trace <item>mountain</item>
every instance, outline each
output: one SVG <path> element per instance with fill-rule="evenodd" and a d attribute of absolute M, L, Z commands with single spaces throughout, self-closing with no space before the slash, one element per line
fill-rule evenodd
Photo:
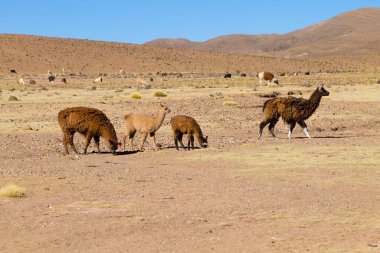
<path fill-rule="evenodd" d="M 332 56 L 362 54 L 376 52 L 380 52 L 380 24 L 380 8 L 363 8 L 341 14 L 325 21 L 296 31 L 281 35 L 276 34 L 260 35 L 244 35 L 240 34 L 220 36 L 203 42 L 194 42 L 184 39 L 160 39 L 147 42 L 146 44 L 158 47 L 177 47 L 211 51 L 219 51 L 244 54 L 252 54 L 284 57 L 317 56 Z"/>
<path fill-rule="evenodd" d="M 29 35 L 0 34 L 0 78 L 9 74 L 11 69 L 15 69 L 19 75 L 48 73 L 48 69 L 56 73 L 61 71 L 63 67 L 70 73 L 96 74 L 101 73 L 119 73 L 120 68 L 130 73 L 182 72 L 223 73 L 227 71 L 232 73 L 238 70 L 250 73 L 266 70 L 279 71 L 295 71 L 304 69 L 313 70 L 319 70 L 322 62 L 317 63 L 291 59 L 287 60 L 269 57 L 240 55 L 220 52 L 208 52 L 182 48 L 161 48 L 145 45 L 138 45 L 123 43 L 108 42 L 74 39 L 54 38 Z M 339 63 L 335 69 L 341 69 Z"/>

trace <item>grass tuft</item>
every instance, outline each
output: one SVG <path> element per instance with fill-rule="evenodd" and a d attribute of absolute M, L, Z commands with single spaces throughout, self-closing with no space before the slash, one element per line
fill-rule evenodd
<path fill-rule="evenodd" d="M 9 101 L 19 101 L 19 99 L 18 98 L 14 96 L 10 96 L 8 100 Z"/>
<path fill-rule="evenodd" d="M 165 93 L 160 91 L 155 91 L 157 92 L 154 92 L 153 96 L 158 97 L 165 97 L 168 95 L 166 94 Z"/>
<path fill-rule="evenodd" d="M 131 96 L 132 99 L 141 99 L 141 95 L 137 93 L 133 93 Z"/>
<path fill-rule="evenodd" d="M 8 184 L 0 189 L 0 196 L 4 197 L 17 198 L 23 197 L 25 194 L 25 189 L 16 185 L 12 184 Z"/>

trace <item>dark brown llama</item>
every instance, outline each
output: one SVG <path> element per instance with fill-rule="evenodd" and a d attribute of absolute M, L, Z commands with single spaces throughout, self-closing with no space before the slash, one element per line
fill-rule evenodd
<path fill-rule="evenodd" d="M 322 83 L 312 94 L 308 100 L 301 98 L 290 97 L 284 98 L 275 98 L 268 100 L 264 103 L 263 109 L 264 115 L 264 120 L 260 124 L 260 128 L 258 140 L 262 135 L 263 129 L 269 122 L 269 130 L 273 137 L 277 139 L 274 132 L 274 128 L 280 117 L 285 121 L 289 126 L 288 138 L 291 139 L 291 134 L 297 122 L 302 127 L 305 134 L 308 138 L 311 138 L 307 130 L 307 126 L 305 120 L 309 118 L 316 110 L 320 103 L 322 96 L 328 96 L 329 92 L 324 88 Z"/>
<path fill-rule="evenodd" d="M 182 148 L 186 149 L 182 141 L 182 138 L 184 134 L 188 134 L 188 150 L 190 150 L 190 144 L 193 150 L 194 148 L 194 134 L 199 144 L 202 148 L 206 148 L 208 145 L 208 137 L 203 137 L 203 134 L 201 129 L 199 125 L 195 120 L 194 118 L 188 116 L 182 115 L 178 115 L 171 118 L 170 123 L 173 131 L 175 144 L 177 150 L 179 150 L 178 145 L 178 140 L 180 143 Z"/>
<path fill-rule="evenodd" d="M 63 144 L 67 155 L 69 153 L 67 144 L 69 144 L 76 153 L 78 153 L 74 145 L 73 140 L 74 134 L 78 132 L 85 136 L 85 143 L 84 154 L 87 154 L 87 149 L 90 143 L 92 138 L 94 138 L 98 153 L 100 151 L 99 147 L 100 137 L 102 137 L 105 141 L 106 146 L 114 153 L 118 148 L 118 142 L 116 133 L 114 127 L 110 121 L 102 111 L 93 108 L 83 107 L 74 107 L 65 109 L 59 112 L 58 117 L 58 121 L 63 133 Z"/>

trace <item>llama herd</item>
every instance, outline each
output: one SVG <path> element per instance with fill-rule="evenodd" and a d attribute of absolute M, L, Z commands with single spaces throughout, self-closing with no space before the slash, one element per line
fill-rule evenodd
<path fill-rule="evenodd" d="M 118 142 L 116 132 L 111 122 L 103 112 L 94 108 L 82 107 L 73 107 L 62 110 L 58 114 L 58 121 L 63 134 L 63 144 L 65 149 L 65 153 L 69 154 L 68 143 L 76 154 L 78 152 L 73 143 L 74 134 L 77 132 L 81 134 L 85 137 L 85 143 L 84 154 L 86 154 L 88 147 L 93 137 L 98 152 L 100 152 L 99 144 L 101 136 L 103 138 L 106 146 L 113 154 L 122 144 Z M 291 134 L 296 124 L 299 124 L 308 138 L 311 138 L 307 130 L 307 126 L 305 122 L 317 109 L 323 96 L 329 96 L 329 92 L 325 89 L 322 83 L 312 94 L 309 99 L 297 98 L 293 96 L 273 98 L 266 101 L 263 106 L 264 119 L 259 126 L 259 140 L 262 136 L 263 130 L 268 123 L 270 132 L 275 139 L 277 138 L 274 132 L 274 128 L 280 117 L 289 125 L 288 139 L 291 139 Z M 126 140 L 128 137 L 131 150 L 133 151 L 133 139 L 137 131 L 141 136 L 140 150 L 144 151 L 144 144 L 148 135 L 152 138 L 153 149 L 157 150 L 158 146 L 156 142 L 156 133 L 163 123 L 166 115 L 171 110 L 160 103 L 156 117 L 137 114 L 128 114 L 124 116 L 124 120 L 125 130 L 123 138 L 123 149 L 126 150 Z M 194 118 L 183 115 L 176 115 L 171 118 L 170 122 L 173 132 L 174 141 L 176 149 L 179 150 L 178 141 L 182 148 L 186 149 L 182 141 L 183 135 L 187 135 L 188 141 L 188 150 L 194 149 L 194 144 L 195 136 L 200 147 L 205 148 L 208 146 L 208 136 L 204 137 L 201 128 Z"/>

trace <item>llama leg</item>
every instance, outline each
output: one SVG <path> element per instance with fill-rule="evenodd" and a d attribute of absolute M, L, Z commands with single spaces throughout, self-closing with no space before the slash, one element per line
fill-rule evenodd
<path fill-rule="evenodd" d="M 269 130 L 272 135 L 276 140 L 277 138 L 274 132 L 274 128 L 276 124 L 278 121 L 278 119 L 274 118 L 272 119 L 271 120 L 269 126 Z"/>
<path fill-rule="evenodd" d="M 70 145 L 76 154 L 78 154 L 78 152 L 74 145 L 73 139 L 74 137 L 74 133 L 72 132 L 68 132 L 66 136 L 67 136 L 67 140 Z"/>
<path fill-rule="evenodd" d="M 194 135 L 191 135 L 191 139 L 190 140 L 191 142 L 191 146 L 194 151 Z"/>
<path fill-rule="evenodd" d="M 291 122 L 289 125 L 288 138 L 291 139 L 291 135 L 294 128 L 296 124 L 296 122 Z"/>
<path fill-rule="evenodd" d="M 260 123 L 259 137 L 257 138 L 260 139 L 262 135 L 263 130 L 265 127 L 270 121 L 270 119 L 267 119 L 263 121 Z"/>
<path fill-rule="evenodd" d="M 94 139 L 98 154 L 99 152 L 100 154 L 100 149 L 99 145 L 100 141 L 100 136 L 96 136 L 98 135 L 94 136 Z"/>
<path fill-rule="evenodd" d="M 178 137 L 178 139 L 180 143 L 182 148 L 186 150 L 185 146 L 184 145 L 182 140 L 183 136 L 183 135 L 181 132 Z"/>
<path fill-rule="evenodd" d="M 154 149 L 157 150 L 158 150 L 158 147 L 156 141 L 155 132 L 151 132 L 150 135 L 152 137 L 153 143 L 152 144 Z"/>
<path fill-rule="evenodd" d="M 174 141 L 177 152 L 179 150 L 178 145 L 178 136 L 179 134 L 178 133 L 174 133 Z"/>
<path fill-rule="evenodd" d="M 129 138 L 131 150 L 132 152 L 134 150 L 133 145 L 133 139 L 136 132 L 130 132 L 129 134 Z"/>
<path fill-rule="evenodd" d="M 63 143 L 65 150 L 65 154 L 69 154 L 68 148 L 67 143 L 68 145 L 68 141 L 65 132 L 63 135 Z"/>
<path fill-rule="evenodd" d="M 92 137 L 92 136 L 91 134 L 87 134 L 85 138 L 85 143 L 84 154 L 85 154 L 87 153 L 87 149 L 91 141 Z"/>
<path fill-rule="evenodd" d="M 191 144 L 191 136 L 193 135 L 189 134 L 188 134 L 187 138 L 188 136 L 188 147 L 187 145 L 188 149 L 189 150 L 190 150 Z"/>
<path fill-rule="evenodd" d="M 141 140 L 140 151 L 143 151 L 144 150 L 143 147 L 147 137 L 148 133 L 147 132 L 143 132 L 145 133 L 142 133 Z"/>
<path fill-rule="evenodd" d="M 302 127 L 305 134 L 308 138 L 311 138 L 308 132 L 306 122 L 305 124 L 304 120 L 300 120 L 299 122 L 298 120 L 298 124 Z"/>
<path fill-rule="evenodd" d="M 128 135 L 127 133 L 124 133 L 123 138 L 123 148 L 124 152 L 126 149 L 126 144 L 125 146 L 126 140 L 126 139 Z"/>

